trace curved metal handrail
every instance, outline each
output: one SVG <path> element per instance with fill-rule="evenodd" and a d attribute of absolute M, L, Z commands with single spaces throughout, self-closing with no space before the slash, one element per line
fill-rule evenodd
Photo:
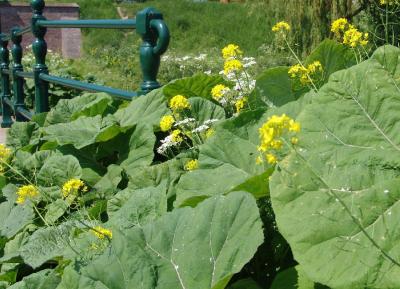
<path fill-rule="evenodd" d="M 170 39 L 170 33 L 168 28 L 165 22 L 161 19 L 155 19 L 150 21 L 150 26 L 151 28 L 156 30 L 158 35 L 157 45 L 153 48 L 153 53 L 157 55 L 160 55 L 164 53 L 167 49 L 169 45 Z"/>

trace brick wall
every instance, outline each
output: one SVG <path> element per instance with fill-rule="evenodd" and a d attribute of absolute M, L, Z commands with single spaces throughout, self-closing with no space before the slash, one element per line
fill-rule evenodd
<path fill-rule="evenodd" d="M 69 29 L 48 29 L 45 39 L 48 45 L 48 49 L 62 53 L 65 58 L 77 58 L 80 56 L 81 46 L 81 34 L 79 29 L 67 28 Z M 32 14 L 32 10 L 29 4 L 24 4 L 0 2 L 0 10 L 1 28 L 3 33 L 8 33 L 12 27 L 16 26 L 23 27 L 30 25 Z M 79 5 L 70 3 L 72 4 L 46 4 L 44 11 L 44 15 L 48 20 L 67 19 L 79 19 Z M 33 37 L 31 33 L 29 33 L 24 35 L 22 44 L 24 48 L 32 43 Z"/>

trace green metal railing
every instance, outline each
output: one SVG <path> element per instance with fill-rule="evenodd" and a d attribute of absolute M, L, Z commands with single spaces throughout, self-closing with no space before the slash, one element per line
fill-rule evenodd
<path fill-rule="evenodd" d="M 169 31 L 163 19 L 163 15 L 153 8 L 147 8 L 137 13 L 136 19 L 118 20 L 47 20 L 43 15 L 45 4 L 44 0 L 30 0 L 33 13 L 30 27 L 14 27 L 9 34 L 2 34 L 0 28 L 0 67 L 1 89 L 1 101 L 3 120 L 0 127 L 10 127 L 14 121 L 26 121 L 31 120 L 34 113 L 41 113 L 49 111 L 49 83 L 61 85 L 65 87 L 92 92 L 104 92 L 121 99 L 130 100 L 134 97 L 144 94 L 161 86 L 156 80 L 160 63 L 160 57 L 168 48 L 170 37 Z M 114 29 L 134 29 L 141 36 L 143 41 L 139 49 L 140 62 L 143 78 L 139 91 L 131 92 L 113 88 L 50 75 L 46 63 L 47 45 L 45 39 L 47 28 L 91 28 Z M 35 58 L 35 64 L 32 72 L 25 72 L 22 63 L 23 50 L 21 46 L 22 36 L 28 33 L 32 33 L 34 37 L 32 47 Z M 34 80 L 35 90 L 34 112 L 27 109 L 25 105 L 24 82 L 28 78 Z M 10 41 L 12 42 L 11 51 L 13 62 L 10 69 L 10 51 L 8 47 Z"/>

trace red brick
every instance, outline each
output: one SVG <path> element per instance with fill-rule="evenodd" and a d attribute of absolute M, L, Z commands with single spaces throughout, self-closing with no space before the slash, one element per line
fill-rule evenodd
<path fill-rule="evenodd" d="M 62 53 L 66 57 L 75 58 L 80 56 L 81 35 L 80 30 L 62 29 L 48 29 L 45 38 L 49 49 Z M 8 33 L 12 27 L 18 26 L 23 27 L 30 25 L 32 14 L 32 10 L 29 4 L 25 4 L 7 3 L 1 2 L 0 6 L 1 28 L 3 33 Z M 44 10 L 44 15 L 48 20 L 67 19 L 79 19 L 79 6 L 76 4 L 47 4 Z M 25 47 L 31 44 L 33 40 L 32 33 L 24 34 L 22 45 Z M 73 40 L 70 36 L 65 38 L 65 34 L 68 34 L 73 32 Z M 64 43 L 62 36 L 64 32 Z"/>

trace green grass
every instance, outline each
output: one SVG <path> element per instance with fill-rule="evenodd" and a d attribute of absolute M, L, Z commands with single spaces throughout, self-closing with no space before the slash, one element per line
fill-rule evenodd
<path fill-rule="evenodd" d="M 187 53 L 196 53 L 200 51 L 206 51 L 214 47 L 222 47 L 229 43 L 236 43 L 248 53 L 255 56 L 259 47 L 265 43 L 271 43 L 273 37 L 271 28 L 275 20 L 266 3 L 255 1 L 249 2 L 245 4 L 241 3 L 232 3 L 228 5 L 217 2 L 195 3 L 185 0 L 149 0 L 143 3 L 129 4 L 121 5 L 130 17 L 134 17 L 137 11 L 149 6 L 153 7 L 162 12 L 172 34 L 170 49 L 178 51 L 183 51 Z"/>

